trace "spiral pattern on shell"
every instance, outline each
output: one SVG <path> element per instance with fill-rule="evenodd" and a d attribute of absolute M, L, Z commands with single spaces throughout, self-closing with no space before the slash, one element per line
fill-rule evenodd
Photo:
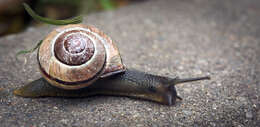
<path fill-rule="evenodd" d="M 57 38 L 54 47 L 54 51 L 55 55 L 59 60 L 65 64 L 70 65 L 80 65 L 88 61 L 94 54 L 95 48 L 93 42 L 84 31 L 80 30 L 74 30 L 64 33 Z"/>
<path fill-rule="evenodd" d="M 88 86 L 93 82 L 102 77 L 104 77 L 119 73 L 125 71 L 125 68 L 123 64 L 118 50 L 113 41 L 106 35 L 95 27 L 79 24 L 75 25 L 68 25 L 58 28 L 53 31 L 45 38 L 38 51 L 38 62 L 42 73 L 44 78 L 51 84 L 57 87 L 65 89 L 77 89 L 82 88 Z"/>

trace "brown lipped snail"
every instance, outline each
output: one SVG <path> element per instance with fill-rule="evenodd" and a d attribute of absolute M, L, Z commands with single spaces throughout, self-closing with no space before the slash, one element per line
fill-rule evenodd
<path fill-rule="evenodd" d="M 133 69 L 127 69 L 122 62 L 118 49 L 113 41 L 108 36 L 98 29 L 94 27 L 81 24 L 74 24 L 72 25 L 67 25 L 59 27 L 52 31 L 42 42 L 39 48 L 38 47 L 37 59 L 41 73 L 43 78 L 38 79 L 14 91 L 14 94 L 19 96 L 36 98 L 37 97 L 86 97 L 96 95 L 104 95 L 123 96 L 142 99 L 157 102 L 162 104 L 171 105 L 175 104 L 176 99 L 181 99 L 177 94 L 175 87 L 176 84 L 193 81 L 208 79 L 210 79 L 208 76 L 196 78 L 183 79 L 166 77 L 149 74 Z"/>
<path fill-rule="evenodd" d="M 80 24 L 75 25 L 68 25 L 57 28 L 48 35 L 43 41 L 38 50 L 37 58 L 40 70 L 42 74 L 43 78 L 38 79 L 19 89 L 14 91 L 15 95 L 27 97 L 59 96 L 62 97 L 83 97 L 95 95 L 106 95 L 125 96 L 150 100 L 164 104 L 171 105 L 175 103 L 176 98 L 181 99 L 177 94 L 175 87 L 176 84 L 185 82 L 205 79 L 209 79 L 209 77 L 204 77 L 188 79 L 182 79 L 165 77 L 153 75 L 142 72 L 132 69 L 126 69 L 122 63 L 119 52 L 113 41 L 105 34 L 96 28 Z"/>

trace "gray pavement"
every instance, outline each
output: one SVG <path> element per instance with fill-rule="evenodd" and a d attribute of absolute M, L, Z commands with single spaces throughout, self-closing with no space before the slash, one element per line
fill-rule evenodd
<path fill-rule="evenodd" d="M 50 31 L 55 27 L 47 26 L 36 28 L 30 28 L 21 34 L 8 36 L 0 39 L 0 127 L 20 126 L 31 127 L 46 126 L 50 127 L 67 126 L 154 126 L 211 126 L 222 127 L 226 126 L 247 127 L 260 126 L 260 30 L 260 0 L 254 0 L 161 0 L 151 0 L 146 2 L 125 7 L 112 11 L 92 14 L 84 18 L 84 24 L 92 24 L 107 33 L 117 44 L 122 55 L 123 60 L 127 67 L 136 69 L 155 74 L 167 76 L 193 77 L 207 75 L 212 75 L 212 80 L 177 85 L 177 92 L 185 99 L 173 106 L 166 106 L 151 102 L 121 97 L 114 97 L 100 96 L 88 98 L 77 98 L 73 99 L 59 98 L 48 98 L 34 99 L 17 97 L 12 94 L 12 90 L 40 77 L 36 60 L 36 53 L 19 57 L 19 62 L 15 58 L 15 53 L 22 49 L 31 48 Z"/>

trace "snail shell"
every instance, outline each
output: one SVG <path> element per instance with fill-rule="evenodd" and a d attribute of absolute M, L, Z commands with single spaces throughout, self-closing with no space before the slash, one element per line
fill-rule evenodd
<path fill-rule="evenodd" d="M 44 78 L 51 84 L 57 87 L 64 89 L 79 89 L 88 86 L 98 79 L 126 71 L 123 64 L 118 50 L 113 41 L 106 35 L 95 27 L 79 24 L 73 25 L 68 25 L 57 28 L 50 33 L 43 41 L 38 51 L 38 61 L 40 70 Z"/>

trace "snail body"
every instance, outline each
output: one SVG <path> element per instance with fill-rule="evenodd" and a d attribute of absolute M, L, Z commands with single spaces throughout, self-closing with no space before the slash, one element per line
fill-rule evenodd
<path fill-rule="evenodd" d="M 168 105 L 173 105 L 177 99 L 181 99 L 177 94 L 175 87 L 176 84 L 193 81 L 209 79 L 209 77 L 190 78 L 186 79 L 172 78 L 154 75 L 149 74 L 132 69 L 127 69 L 123 64 L 118 50 L 113 41 L 106 35 L 95 27 L 78 24 L 76 25 L 67 25 L 56 29 L 45 38 L 38 51 L 37 59 L 39 64 L 40 71 L 43 77 L 28 84 L 14 91 L 15 95 L 26 97 L 44 97 L 48 96 L 55 97 L 86 97 L 96 95 L 104 95 L 125 96 L 133 98 L 138 98 L 152 101 Z"/>
<path fill-rule="evenodd" d="M 167 105 L 172 105 L 176 103 L 176 99 L 182 100 L 182 98 L 178 96 L 175 87 L 175 85 L 180 83 L 200 80 L 209 79 L 209 77 L 205 77 L 186 79 L 182 79 L 165 77 L 149 74 L 133 69 L 128 69 L 123 73 L 104 78 L 98 80 L 91 85 L 85 88 L 74 90 L 70 90 L 62 89 L 55 87 L 49 83 L 43 78 L 34 81 L 14 91 L 14 94 L 19 96 L 26 97 L 36 98 L 41 97 L 86 97 L 98 95 L 126 96 L 127 97 L 140 99 L 147 100 Z"/>

